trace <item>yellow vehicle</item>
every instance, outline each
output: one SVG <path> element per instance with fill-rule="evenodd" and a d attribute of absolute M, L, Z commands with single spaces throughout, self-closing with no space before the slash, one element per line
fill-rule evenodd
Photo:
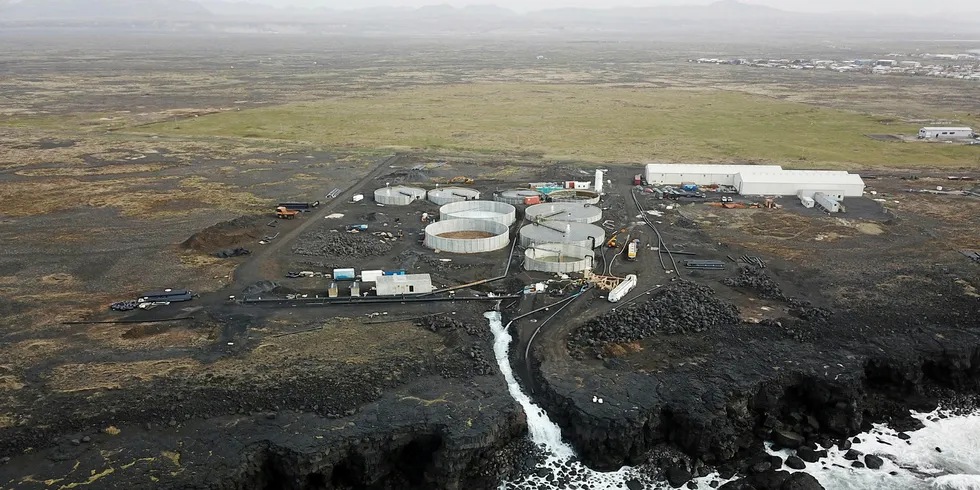
<path fill-rule="evenodd" d="M 447 182 L 449 184 L 473 184 L 474 180 L 470 178 L 463 176 L 454 177 Z"/>

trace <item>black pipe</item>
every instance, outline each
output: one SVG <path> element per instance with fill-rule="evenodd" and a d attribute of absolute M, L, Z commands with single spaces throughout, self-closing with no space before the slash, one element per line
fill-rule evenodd
<path fill-rule="evenodd" d="M 296 305 L 314 306 L 365 304 L 410 303 L 445 302 L 450 301 L 497 301 L 505 299 L 518 299 L 522 295 L 506 295 L 504 296 L 482 297 L 440 297 L 436 298 L 424 297 L 374 297 L 354 299 L 350 298 L 298 298 L 290 300 L 286 299 L 244 299 L 242 304 L 266 304 L 299 303 Z"/>

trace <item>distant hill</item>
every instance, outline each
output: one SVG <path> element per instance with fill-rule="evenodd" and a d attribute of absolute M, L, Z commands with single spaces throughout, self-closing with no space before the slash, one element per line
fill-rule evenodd
<path fill-rule="evenodd" d="M 350 10 L 336 10 L 315 6 L 316 2 L 306 1 L 306 7 L 278 7 L 271 4 L 274 0 L 48 0 L 0 0 L 0 24 L 20 23 L 34 27 L 42 24 L 84 26 L 85 22 L 95 20 L 104 28 L 108 22 L 137 20 L 143 22 L 115 24 L 127 30 L 145 29 L 220 32 L 241 32 L 342 33 L 346 35 L 513 35 L 558 36 L 569 39 L 611 36 L 672 40 L 755 41 L 769 39 L 789 40 L 868 37 L 887 35 L 939 36 L 943 39 L 975 35 L 980 29 L 980 15 L 965 15 L 935 17 L 886 14 L 827 13 L 819 14 L 793 12 L 732 0 L 720 0 L 708 5 L 669 5 L 653 7 L 621 7 L 605 9 L 555 8 L 520 14 L 493 4 L 473 5 L 461 8 L 440 4 L 419 8 L 393 7 L 373 7 Z"/>
<path fill-rule="evenodd" d="M 166 20 L 199 19 L 211 17 L 212 13 L 194 0 L 22 0 L 15 3 L 0 4 L 0 18 L 7 21 L 65 20 L 69 21 L 92 20 Z"/>

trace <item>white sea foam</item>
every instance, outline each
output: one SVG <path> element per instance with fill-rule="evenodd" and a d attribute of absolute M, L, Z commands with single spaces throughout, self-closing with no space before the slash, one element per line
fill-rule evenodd
<path fill-rule="evenodd" d="M 864 454 L 872 454 L 882 458 L 884 465 L 878 470 L 851 468 L 851 462 L 844 458 L 846 452 L 832 447 L 827 458 L 816 464 L 809 464 L 805 471 L 814 475 L 826 489 L 841 490 L 899 489 L 904 490 L 980 490 L 980 412 L 959 417 L 938 418 L 943 412 L 938 411 L 931 413 L 914 413 L 913 416 L 921 420 L 926 427 L 906 434 L 911 438 L 903 440 L 896 431 L 877 423 L 870 432 L 858 435 L 859 443 L 853 443 L 852 448 Z M 784 450 L 774 453 L 786 458 L 792 451 Z M 865 461 L 863 455 L 858 460 Z"/>

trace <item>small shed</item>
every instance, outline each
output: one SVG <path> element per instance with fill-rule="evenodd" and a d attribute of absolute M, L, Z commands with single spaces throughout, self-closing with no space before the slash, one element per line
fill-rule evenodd
<path fill-rule="evenodd" d="M 414 294 L 429 293 L 433 291 L 430 274 L 406 274 L 404 275 L 389 275 L 378 277 L 376 281 L 376 288 L 378 296 L 392 296 L 408 294 Z"/>

